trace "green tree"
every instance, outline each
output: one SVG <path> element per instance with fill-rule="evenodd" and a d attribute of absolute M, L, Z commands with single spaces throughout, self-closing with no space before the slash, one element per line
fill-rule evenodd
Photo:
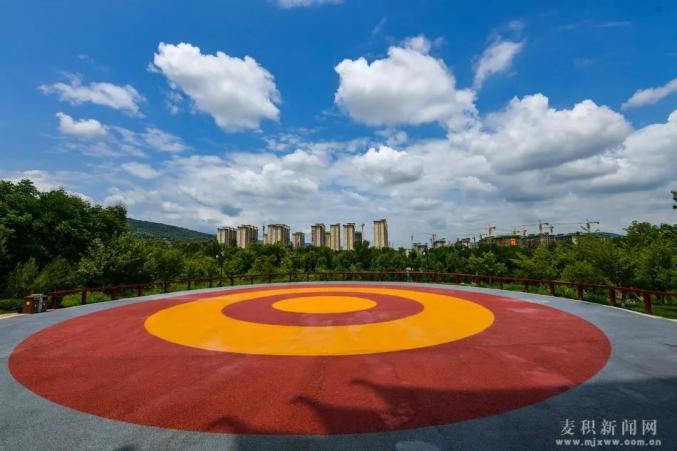
<path fill-rule="evenodd" d="M 17 264 L 13 271 L 8 275 L 6 293 L 9 297 L 16 298 L 22 298 L 30 292 L 34 282 L 39 273 L 39 269 L 35 259 L 31 258 L 26 261 L 27 262 Z"/>
<path fill-rule="evenodd" d="M 77 267 L 62 257 L 57 257 L 45 266 L 36 277 L 32 285 L 32 291 L 37 292 L 44 293 L 55 290 L 71 288 L 78 285 L 78 281 L 76 271 Z"/>
<path fill-rule="evenodd" d="M 505 264 L 497 260 L 496 256 L 492 251 L 482 253 L 481 255 L 471 255 L 468 261 L 469 268 L 472 273 L 480 275 L 502 275 L 506 273 L 507 269 Z"/>
<path fill-rule="evenodd" d="M 148 250 L 145 242 L 129 234 L 125 234 L 118 237 L 106 245 L 100 239 L 95 240 L 88 253 L 80 262 L 77 269 L 78 280 L 85 286 L 115 285 L 144 282 L 150 280 L 150 273 L 148 269 Z"/>
<path fill-rule="evenodd" d="M 162 245 L 156 247 L 150 254 L 150 258 L 145 267 L 155 280 L 172 280 L 177 278 L 183 273 L 185 265 L 185 258 L 183 252 L 176 248 L 169 245 Z"/>
<path fill-rule="evenodd" d="M 512 260 L 516 268 L 516 274 L 520 277 L 539 279 L 554 279 L 557 275 L 557 271 L 555 265 L 555 261 L 549 249 L 545 246 L 538 246 L 530 257 L 527 253 L 520 254 L 517 258 Z"/>
<path fill-rule="evenodd" d="M 279 267 L 275 263 L 275 256 L 271 255 L 259 255 L 255 260 L 253 265 L 249 272 L 253 274 L 271 274 L 279 272 Z"/>

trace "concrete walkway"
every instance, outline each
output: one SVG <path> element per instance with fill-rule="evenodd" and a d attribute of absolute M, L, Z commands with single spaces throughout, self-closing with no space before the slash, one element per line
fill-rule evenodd
<path fill-rule="evenodd" d="M 283 449 L 418 450 L 581 449 L 575 446 L 556 443 L 561 439 L 661 440 L 661 446 L 641 448 L 677 450 L 677 326 L 676 322 L 591 303 L 524 293 L 444 285 L 449 288 L 493 294 L 545 305 L 574 314 L 594 324 L 606 334 L 612 346 L 611 358 L 600 372 L 578 387 L 538 403 L 497 415 L 448 425 L 390 432 L 325 436 L 241 435 L 188 432 L 129 424 L 106 419 L 66 408 L 40 397 L 19 384 L 8 371 L 8 358 L 16 345 L 39 330 L 65 320 L 97 311 L 162 298 L 181 296 L 183 292 L 81 306 L 36 315 L 22 315 L 0 321 L 0 450 L 70 449 L 89 449 L 131 450 L 152 449 Z M 616 420 L 615 434 L 602 436 L 602 420 Z M 594 419 L 596 434 L 582 435 L 581 425 Z M 564 422 L 575 425 L 573 438 L 562 434 Z M 637 421 L 637 432 L 621 434 L 622 424 L 630 425 Z M 642 430 L 643 423 L 657 425 L 656 436 Z M 633 448 L 628 441 L 625 446 L 595 446 L 604 449 Z M 414 287 L 440 285 L 410 284 Z"/>

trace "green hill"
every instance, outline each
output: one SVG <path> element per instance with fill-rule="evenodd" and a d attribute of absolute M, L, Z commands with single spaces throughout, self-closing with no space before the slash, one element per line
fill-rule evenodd
<path fill-rule="evenodd" d="M 215 235 L 205 233 L 166 224 L 127 218 L 127 224 L 130 232 L 139 237 L 146 239 L 177 242 L 178 241 L 205 241 L 215 239 Z"/>

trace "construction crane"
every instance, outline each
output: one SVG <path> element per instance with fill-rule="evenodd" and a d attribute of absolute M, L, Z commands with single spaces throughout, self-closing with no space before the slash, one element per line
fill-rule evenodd
<path fill-rule="evenodd" d="M 596 224 L 594 225 L 598 225 L 601 223 L 598 221 L 590 221 L 586 219 L 586 222 L 582 223 L 586 226 L 585 227 L 581 226 L 581 228 L 589 234 L 590 232 L 591 234 L 591 225 Z"/>
<path fill-rule="evenodd" d="M 598 221 L 591 221 L 587 219 L 585 221 L 581 222 L 570 222 L 552 223 L 550 224 L 551 228 L 551 234 L 552 232 L 552 226 L 557 225 L 579 225 L 584 232 L 588 233 L 592 233 L 592 225 L 597 225 L 601 223 Z"/>

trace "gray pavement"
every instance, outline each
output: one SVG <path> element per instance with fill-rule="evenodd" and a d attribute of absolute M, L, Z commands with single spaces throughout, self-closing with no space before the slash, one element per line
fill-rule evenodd
<path fill-rule="evenodd" d="M 494 416 L 442 426 L 392 432 L 325 436 L 280 436 L 197 433 L 141 426 L 101 418 L 64 407 L 40 397 L 21 386 L 9 373 L 7 363 L 12 349 L 22 340 L 45 327 L 70 318 L 118 306 L 172 296 L 182 296 L 183 292 L 81 306 L 41 314 L 17 316 L 0 321 L 0 450 L 108 450 L 267 449 L 322 450 L 326 449 L 363 450 L 378 449 L 403 451 L 416 450 L 496 450 L 585 449 L 578 446 L 559 444 L 555 440 L 568 438 L 561 435 L 563 420 L 596 420 L 598 433 L 595 437 L 578 434 L 573 438 L 602 440 L 599 430 L 601 419 L 617 420 L 615 439 L 659 439 L 661 446 L 645 446 L 640 449 L 677 450 L 677 322 L 596 304 L 533 294 L 458 286 L 444 285 L 450 288 L 489 293 L 546 305 L 580 316 L 594 324 L 606 333 L 612 345 L 612 355 L 606 366 L 587 382 L 571 390 L 542 402 Z M 622 420 L 638 420 L 638 432 L 634 435 L 620 435 Z M 656 436 L 641 435 L 642 420 L 656 420 L 657 428 Z M 625 445 L 594 446 L 601 449 L 635 449 L 628 441 Z M 439 287 L 439 285 L 411 284 L 417 286 Z"/>

